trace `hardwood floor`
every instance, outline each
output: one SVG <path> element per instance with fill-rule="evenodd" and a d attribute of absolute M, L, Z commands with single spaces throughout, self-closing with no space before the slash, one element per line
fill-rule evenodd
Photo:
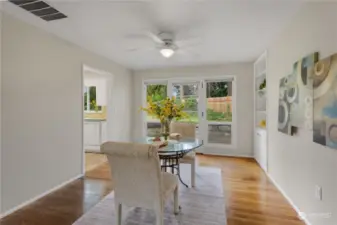
<path fill-rule="evenodd" d="M 107 162 L 107 158 L 104 155 L 95 153 L 86 153 L 85 156 L 85 171 L 89 171 L 106 162 Z"/>
<path fill-rule="evenodd" d="M 304 225 L 304 223 L 298 219 L 295 212 L 280 193 L 268 179 L 267 177 L 252 159 L 246 159 L 225 157 L 207 156 L 199 155 L 198 159 L 200 166 L 220 167 L 222 171 L 222 178 L 225 196 L 227 219 L 228 217 L 228 225 Z M 103 164 L 87 172 L 85 178 L 79 179 L 55 192 L 12 214 L 4 218 L 0 221 L 1 225 L 70 225 L 88 210 L 96 204 L 113 189 L 113 185 L 110 179 L 108 163 Z"/>
<path fill-rule="evenodd" d="M 304 223 L 298 219 L 296 213 L 282 195 L 271 182 L 253 159 L 223 157 L 207 156 L 198 156 L 199 166 L 208 166 L 221 168 L 222 172 L 222 178 L 225 196 L 226 213 L 228 225 L 304 225 Z"/>

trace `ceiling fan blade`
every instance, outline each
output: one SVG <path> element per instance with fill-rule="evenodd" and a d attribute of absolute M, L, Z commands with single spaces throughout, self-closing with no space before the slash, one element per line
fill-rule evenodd
<path fill-rule="evenodd" d="M 127 48 L 126 51 L 131 52 L 137 51 L 141 49 L 136 47 L 134 48 L 130 47 L 132 48 Z"/>
<path fill-rule="evenodd" d="M 143 30 L 142 32 L 134 34 L 128 34 L 124 36 L 125 38 L 130 39 L 144 39 L 149 38 L 153 41 L 158 44 L 164 44 L 164 41 L 157 35 L 153 32 L 147 30 Z"/>
<path fill-rule="evenodd" d="M 194 38 L 192 38 L 180 40 L 176 40 L 175 43 L 181 48 L 191 47 L 199 45 L 202 43 L 202 39 L 198 37 Z"/>
<path fill-rule="evenodd" d="M 159 44 L 164 44 L 164 42 L 159 36 L 154 33 L 150 31 L 145 31 L 145 35 L 149 37 L 155 42 Z"/>
<path fill-rule="evenodd" d="M 126 51 L 129 52 L 145 51 L 148 51 L 157 50 L 153 47 L 144 47 L 146 48 L 140 47 L 129 47 L 131 48 L 127 48 Z"/>

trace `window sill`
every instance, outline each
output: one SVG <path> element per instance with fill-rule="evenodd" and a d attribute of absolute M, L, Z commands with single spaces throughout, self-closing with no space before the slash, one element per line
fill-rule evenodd
<path fill-rule="evenodd" d="M 103 113 L 103 111 L 84 111 L 84 113 L 89 114 L 96 114 Z"/>

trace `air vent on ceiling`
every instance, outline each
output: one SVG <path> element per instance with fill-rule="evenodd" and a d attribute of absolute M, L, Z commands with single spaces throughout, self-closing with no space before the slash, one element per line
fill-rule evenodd
<path fill-rule="evenodd" d="M 67 18 L 67 16 L 57 10 L 45 2 L 44 1 L 36 0 L 8 0 L 12 3 L 37 16 L 38 17 L 47 21 L 59 20 L 60 19 Z"/>

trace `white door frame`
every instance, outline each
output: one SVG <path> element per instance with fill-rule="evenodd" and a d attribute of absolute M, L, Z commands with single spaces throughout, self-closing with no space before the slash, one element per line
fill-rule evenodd
<path fill-rule="evenodd" d="M 172 84 L 176 83 L 180 83 L 182 84 L 187 83 L 191 83 L 200 82 L 199 91 L 198 113 L 199 117 L 199 132 L 202 138 L 205 143 L 205 147 L 209 147 L 231 149 L 237 149 L 237 105 L 236 101 L 237 97 L 236 78 L 234 75 L 229 75 L 225 76 L 209 76 L 193 78 L 189 77 L 175 78 L 147 79 L 143 79 L 142 84 L 142 105 L 145 106 L 146 104 L 146 84 L 167 84 L 167 96 L 172 96 Z M 230 145 L 224 144 L 210 144 L 205 142 L 208 134 L 207 131 L 208 127 L 208 123 L 206 117 L 206 81 L 225 81 L 227 80 L 232 80 L 232 122 L 221 122 L 218 124 L 231 124 L 232 141 Z M 142 135 L 146 137 L 147 127 L 146 118 L 146 114 L 147 113 L 143 112 L 143 120 Z M 214 122 L 211 123 L 214 124 Z"/>
<path fill-rule="evenodd" d="M 207 121 L 206 112 L 205 112 L 204 113 L 203 119 L 202 117 L 203 124 L 201 124 L 202 127 L 205 147 L 210 148 L 217 148 L 236 149 L 237 147 L 237 124 L 236 117 L 237 119 L 236 111 L 237 113 L 236 106 L 237 106 L 236 99 L 237 94 L 236 89 L 236 80 L 235 76 L 220 76 L 216 77 L 208 77 L 201 82 L 203 82 L 202 87 L 202 93 L 201 97 L 203 98 L 202 103 L 203 101 L 205 111 L 207 109 L 206 102 L 207 97 L 206 94 L 206 83 L 208 82 L 225 81 L 231 80 L 232 84 L 232 122 L 211 122 Z M 231 144 L 209 143 L 208 142 L 208 124 L 231 125 Z"/>

